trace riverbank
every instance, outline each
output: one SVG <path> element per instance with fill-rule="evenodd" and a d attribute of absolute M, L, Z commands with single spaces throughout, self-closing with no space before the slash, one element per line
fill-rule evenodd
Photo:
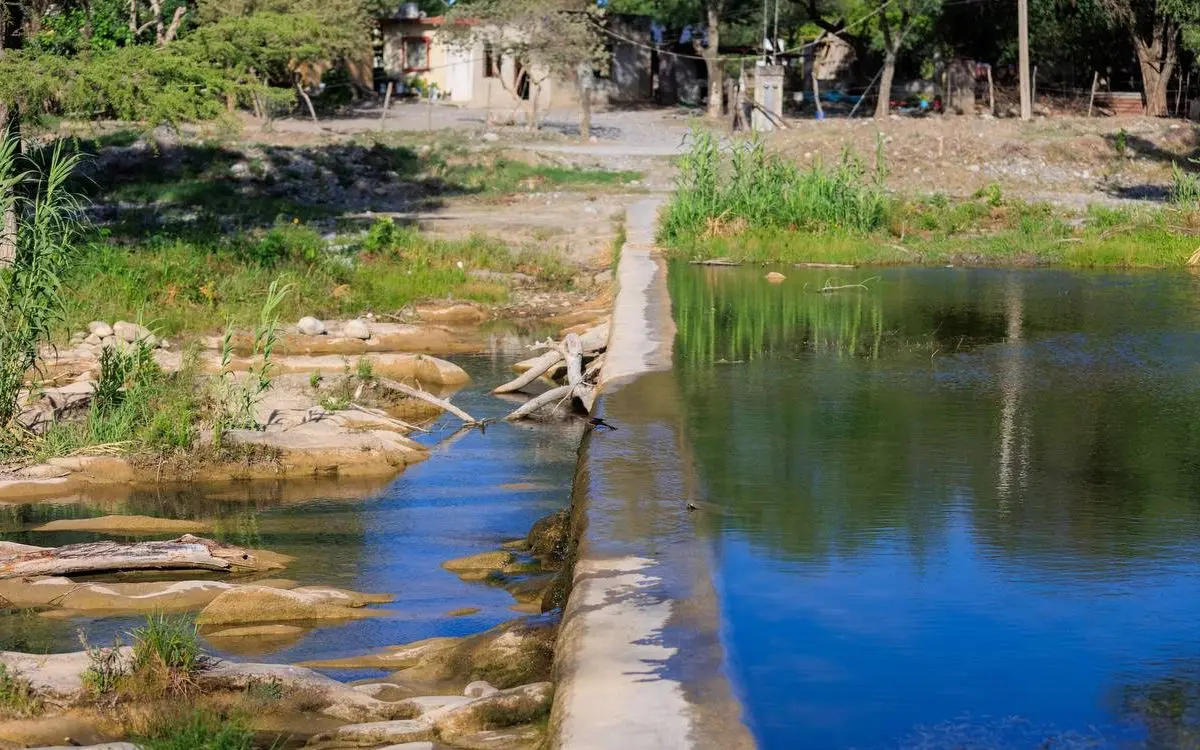
<path fill-rule="evenodd" d="M 1178 167 L 1163 190 L 1169 200 L 1158 205 L 1113 206 L 1098 202 L 1083 209 L 1007 195 L 994 183 L 969 196 L 952 197 L 945 193 L 898 193 L 887 188 L 889 172 L 885 142 L 879 141 L 872 166 L 848 151 L 833 164 L 801 166 L 768 150 L 762 141 L 738 140 L 726 147 L 711 135 L 698 132 L 681 164 L 680 182 L 663 212 L 658 238 L 673 257 L 691 260 L 725 259 L 737 262 L 857 264 L 1054 265 L 1073 267 L 1181 267 L 1194 262 L 1200 226 L 1200 185 L 1196 176 Z"/>

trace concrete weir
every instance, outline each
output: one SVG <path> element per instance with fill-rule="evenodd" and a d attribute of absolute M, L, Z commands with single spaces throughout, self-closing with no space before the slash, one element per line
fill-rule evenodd
<path fill-rule="evenodd" d="M 556 656 L 556 696 L 551 719 L 552 746 L 566 750 L 661 750 L 665 749 L 738 750 L 754 746 L 723 670 L 716 596 L 711 581 L 708 546 L 703 542 L 705 520 L 688 513 L 687 502 L 696 485 L 690 451 L 680 429 L 681 403 L 671 370 L 674 332 L 664 260 L 653 251 L 653 235 L 659 201 L 650 198 L 633 206 L 627 215 L 627 238 L 616 272 L 617 291 L 602 383 L 601 412 L 619 430 L 590 432 L 582 446 L 572 499 L 573 529 L 576 541 L 572 588 L 564 614 Z"/>

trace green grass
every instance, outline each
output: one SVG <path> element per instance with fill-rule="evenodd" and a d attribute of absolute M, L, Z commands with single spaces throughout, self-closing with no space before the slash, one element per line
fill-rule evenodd
<path fill-rule="evenodd" d="M 254 745 L 254 733 L 248 729 L 244 720 L 239 716 L 224 717 L 208 709 L 195 709 L 190 711 L 170 711 L 156 719 L 143 736 L 137 738 L 137 743 L 146 750 L 251 750 Z"/>
<path fill-rule="evenodd" d="M 181 370 L 171 374 L 164 373 L 153 360 L 147 347 L 140 345 L 126 348 L 109 347 L 102 352 L 100 376 L 95 396 L 84 419 L 55 422 L 37 444 L 35 457 L 40 459 L 73 454 L 99 445 L 130 452 L 143 450 L 162 456 L 191 448 L 202 409 L 203 385 L 197 359 L 188 355 Z"/>
<path fill-rule="evenodd" d="M 1133 209 L 1093 206 L 1083 217 L 1048 204 L 1006 199 L 998 186 L 991 185 L 964 201 L 938 194 L 912 199 L 882 193 L 883 159 L 877 155 L 875 174 L 868 174 L 849 156 L 838 166 L 805 171 L 765 154 L 757 142 L 747 142 L 724 154 L 710 136 L 700 135 L 683 163 L 679 185 L 663 216 L 659 238 L 676 258 L 695 260 L 720 257 L 743 261 L 858 264 L 1059 265 L 1073 267 L 1110 266 L 1176 267 L 1184 265 L 1197 248 L 1196 230 L 1200 223 L 1200 177 L 1175 169 L 1170 207 Z"/>
<path fill-rule="evenodd" d="M 28 680 L 9 672 L 5 665 L 0 664 L 0 717 L 15 718 L 22 718 L 38 714 L 42 708 L 42 701 L 35 694 Z"/>
<path fill-rule="evenodd" d="M 366 309 L 391 313 L 421 299 L 451 297 L 486 303 L 505 302 L 508 291 L 503 285 L 471 279 L 472 269 L 528 273 L 550 287 L 567 288 L 572 272 L 555 252 L 531 248 L 513 251 L 500 241 L 480 236 L 459 240 L 434 239 L 384 220 L 376 224 L 364 242 L 340 251 L 329 251 L 320 235 L 302 225 L 283 224 L 264 233 L 246 234 L 230 240 L 198 244 L 182 240 L 156 240 L 128 247 L 97 241 L 85 251 L 66 282 L 73 292 L 67 300 L 66 321 L 69 331 L 83 330 L 89 320 L 140 319 L 159 335 L 218 330 L 230 319 L 240 328 L 253 323 L 260 309 L 262 296 L 272 281 L 293 285 L 278 311 L 285 324 L 306 315 L 329 316 L 357 315 Z"/>

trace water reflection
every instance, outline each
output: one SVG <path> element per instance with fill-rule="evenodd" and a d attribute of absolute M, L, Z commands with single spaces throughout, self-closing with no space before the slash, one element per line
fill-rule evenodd
<path fill-rule="evenodd" d="M 787 283 L 771 287 L 753 270 L 678 268 L 670 276 L 679 332 L 676 347 L 685 434 L 706 500 L 712 503 L 727 644 L 755 732 L 764 747 L 1031 747 L 1049 739 L 1061 746 L 1157 745 L 1156 715 L 1132 706 L 1172 706 L 1171 701 L 1110 701 L 1123 685 L 1154 685 L 1171 675 L 1164 663 L 1200 657 L 1200 574 L 1200 439 L 1196 391 L 1200 345 L 1197 281 L 1187 275 L 887 269 L 869 292 L 815 294 L 831 273 L 786 269 Z M 1191 738 L 1192 712 L 1179 710 L 1174 737 Z M 839 271 L 839 284 L 866 274 Z"/>

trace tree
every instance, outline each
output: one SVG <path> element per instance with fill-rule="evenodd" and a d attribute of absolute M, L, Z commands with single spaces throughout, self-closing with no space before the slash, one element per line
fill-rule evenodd
<path fill-rule="evenodd" d="M 830 7 L 819 8 L 816 0 L 809 0 L 808 6 L 814 22 L 825 31 L 845 39 L 860 56 L 865 49 L 879 50 L 883 57 L 879 80 L 878 97 L 875 112 L 875 118 L 886 117 L 889 113 L 891 90 L 900 53 L 916 33 L 932 26 L 941 10 L 942 0 L 836 0 Z M 831 15 L 839 20 L 831 22 L 822 15 Z"/>
<path fill-rule="evenodd" d="M 1178 59 L 1180 40 L 1185 37 L 1189 41 L 1198 40 L 1197 27 L 1200 27 L 1200 4 L 1193 0 L 1101 0 L 1102 6 L 1114 24 L 1127 29 L 1135 49 L 1142 79 L 1147 115 L 1164 116 L 1168 115 L 1167 87 Z"/>
<path fill-rule="evenodd" d="M 551 77 L 573 81 L 577 88 L 581 104 L 581 133 L 586 135 L 590 128 L 591 71 L 596 67 L 607 65 L 607 60 L 600 28 L 602 17 L 599 9 L 585 0 L 460 0 L 448 14 L 448 22 L 443 28 L 451 44 L 470 47 L 485 45 L 496 55 L 520 65 L 530 87 L 528 128 L 535 131 L 538 126 L 538 103 L 543 87 Z"/>

